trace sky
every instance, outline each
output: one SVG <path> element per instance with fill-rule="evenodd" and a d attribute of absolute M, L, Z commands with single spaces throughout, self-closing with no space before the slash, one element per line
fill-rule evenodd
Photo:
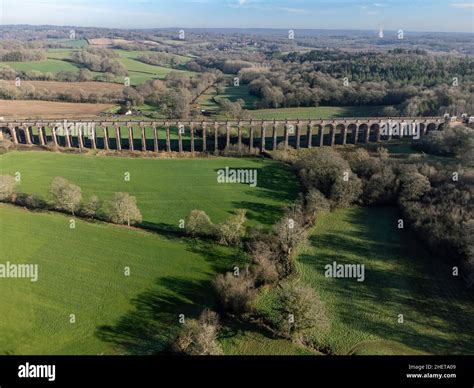
<path fill-rule="evenodd" d="M 474 0 L 377 0 L 377 2 L 354 0 L 0 0 L 0 24 L 38 24 L 127 28 L 164 28 L 168 27 L 191 28 L 255 28 L 312 29 L 402 30 L 411 31 L 474 32 Z"/>

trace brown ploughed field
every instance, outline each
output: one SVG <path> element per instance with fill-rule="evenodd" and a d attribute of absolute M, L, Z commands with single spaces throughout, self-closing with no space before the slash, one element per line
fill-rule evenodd
<path fill-rule="evenodd" d="M 91 118 L 96 117 L 102 112 L 114 107 L 114 104 L 86 103 L 78 103 L 56 102 L 32 100 L 0 100 L 0 116 L 3 120 L 14 119 L 31 119 L 54 118 Z"/>

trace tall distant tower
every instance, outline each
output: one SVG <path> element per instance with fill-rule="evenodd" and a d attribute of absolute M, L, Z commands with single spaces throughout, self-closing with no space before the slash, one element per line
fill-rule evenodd
<path fill-rule="evenodd" d="M 383 38 L 384 37 L 384 33 L 382 28 L 380 28 L 379 33 L 379 38 Z"/>

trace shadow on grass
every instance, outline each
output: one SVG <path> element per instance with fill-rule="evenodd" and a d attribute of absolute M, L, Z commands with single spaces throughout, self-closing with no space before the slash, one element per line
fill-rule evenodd
<path fill-rule="evenodd" d="M 319 273 L 324 273 L 324 266 L 333 262 L 365 265 L 366 278 L 364 282 L 358 282 L 354 279 L 327 279 L 319 285 L 323 291 L 334 298 L 333 317 L 351 328 L 389 340 L 402 343 L 414 349 L 436 354 L 474 354 L 474 328 L 472 318 L 474 311 L 473 297 L 459 278 L 453 277 L 450 264 L 433 257 L 407 232 L 402 232 L 396 229 L 396 210 L 379 208 L 377 209 L 359 209 L 349 212 L 343 221 L 355 226 L 354 229 L 341 231 L 341 233 L 319 233 L 311 237 L 310 244 L 316 248 L 312 252 L 318 252 L 317 247 L 324 247 L 324 254 L 305 254 L 299 259 Z M 398 314 L 403 314 L 405 323 L 401 324 L 397 322 Z"/>
<path fill-rule="evenodd" d="M 244 256 L 237 254 L 234 249 L 218 246 L 210 242 L 205 242 L 197 240 L 189 240 L 187 250 L 200 255 L 210 264 L 210 271 L 199 275 L 205 275 L 205 280 L 194 280 L 170 276 L 157 279 L 153 287 L 131 300 L 132 309 L 118 320 L 114 325 L 101 326 L 96 329 L 96 336 L 102 341 L 113 344 L 119 353 L 137 355 L 145 355 L 165 353 L 169 350 L 169 345 L 181 326 L 178 319 L 181 313 L 187 318 L 197 318 L 204 307 L 213 308 L 216 303 L 212 285 L 212 281 L 215 274 L 230 270 L 236 265 L 242 265 L 245 260 Z"/>
<path fill-rule="evenodd" d="M 121 317 L 115 325 L 99 326 L 96 331 L 96 336 L 103 341 L 114 344 L 121 353 L 136 355 L 147 355 L 167 352 L 169 344 L 173 339 L 180 326 L 179 315 L 183 314 L 187 317 L 196 317 L 205 306 L 196 301 L 204 300 L 210 286 L 210 282 L 189 281 L 182 278 L 172 277 L 165 277 L 157 280 L 155 287 L 139 295 L 131 301 L 133 310 Z"/>

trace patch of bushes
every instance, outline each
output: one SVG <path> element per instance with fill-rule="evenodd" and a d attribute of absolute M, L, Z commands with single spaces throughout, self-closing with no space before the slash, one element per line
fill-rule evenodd
<path fill-rule="evenodd" d="M 9 175 L 1 175 L 0 178 L 0 201 L 6 201 L 10 200 L 15 193 L 16 191 L 17 184 L 18 184 L 14 177 Z"/>
<path fill-rule="evenodd" d="M 185 227 L 186 233 L 193 237 L 201 236 L 204 237 L 211 237 L 215 236 L 217 232 L 216 227 L 212 222 L 210 218 L 204 211 L 200 210 L 192 210 L 186 219 L 185 223 Z"/>
<path fill-rule="evenodd" d="M 360 179 L 352 171 L 348 162 L 337 152 L 330 148 L 315 148 L 310 150 L 306 150 L 298 157 L 294 163 L 302 183 L 307 191 L 311 189 L 316 189 L 322 192 L 331 202 L 332 208 L 337 208 L 346 207 L 358 201 L 362 190 L 362 185 Z"/>
<path fill-rule="evenodd" d="M 276 293 L 276 300 L 269 316 L 271 324 L 277 334 L 283 337 L 298 341 L 299 342 L 304 342 L 304 336 L 311 330 L 317 329 L 322 330 L 326 330 L 330 327 L 330 322 L 326 312 L 325 306 L 319 296 L 311 287 L 292 281 L 286 281 L 281 284 Z"/>
<path fill-rule="evenodd" d="M 185 226 L 185 230 L 187 234 L 193 237 L 213 238 L 217 240 L 220 244 L 232 246 L 237 246 L 241 244 L 242 240 L 245 236 L 246 232 L 245 224 L 246 220 L 246 209 L 236 209 L 232 215 L 222 223 L 217 225 L 213 223 L 208 215 L 203 210 L 192 210 L 186 218 Z"/>
<path fill-rule="evenodd" d="M 417 142 L 413 144 L 413 148 L 431 154 L 442 156 L 461 156 L 466 153 L 474 151 L 474 130 L 464 125 L 454 125 L 452 126 L 448 126 L 444 131 L 431 131 L 424 136 Z"/>
<path fill-rule="evenodd" d="M 214 281 L 214 288 L 217 295 L 220 308 L 227 312 L 240 316 L 246 315 L 252 311 L 254 301 L 256 294 L 254 278 L 247 270 L 240 273 L 236 276 L 234 273 L 228 272 L 225 275 L 219 274 Z"/>
<path fill-rule="evenodd" d="M 260 150 L 257 148 L 250 148 L 246 145 L 244 144 L 240 147 L 236 144 L 229 144 L 231 145 L 225 147 L 225 149 L 220 153 L 224 156 L 229 157 L 247 156 L 251 156 L 259 154 Z"/>
<path fill-rule="evenodd" d="M 198 320 L 192 319 L 186 320 L 171 347 L 171 348 L 175 353 L 189 355 L 221 355 L 223 352 L 217 338 L 220 326 L 219 325 L 219 318 L 217 314 L 209 309 L 205 309 L 201 314 Z"/>

